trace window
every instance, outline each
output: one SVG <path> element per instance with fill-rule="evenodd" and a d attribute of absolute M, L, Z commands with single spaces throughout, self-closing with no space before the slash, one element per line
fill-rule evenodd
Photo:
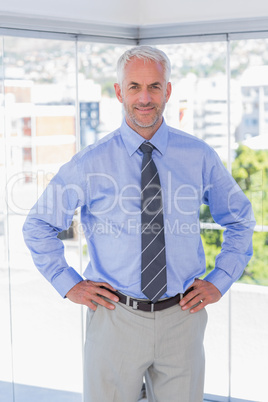
<path fill-rule="evenodd" d="M 3 211 L 3 205 L 1 201 L 0 221 L 4 228 L 0 235 L 0 248 L 9 249 L 9 253 L 1 251 L 1 276 L 1 284 L 6 283 L 5 290 L 0 292 L 1 304 L 8 306 L 3 318 L 5 322 L 5 332 L 1 331 L 0 336 L 1 359 L 0 368 L 1 393 L 14 380 L 14 400 L 22 398 L 22 393 L 27 393 L 29 400 L 38 400 L 38 393 L 42 389 L 49 401 L 53 392 L 61 394 L 59 390 L 66 393 L 66 402 L 69 395 L 76 396 L 80 401 L 82 371 L 81 338 L 81 317 L 76 307 L 66 304 L 36 270 L 23 243 L 22 226 L 27 212 L 62 163 L 68 160 L 76 152 L 76 97 L 75 43 L 68 41 L 13 37 L 5 37 L 3 50 L 5 71 L 5 80 L 1 84 L 5 98 L 5 129 L 0 129 L 1 141 L 5 138 L 5 163 L 2 156 L 0 163 L 1 176 L 6 182 L 7 190 L 8 211 Z M 79 247 L 77 238 L 65 240 L 65 247 L 68 260 L 79 268 Z M 12 385 L 9 394 L 4 399 L 8 402 L 12 400 Z M 10 330 L 12 334 L 12 360 L 10 354 Z M 71 359 L 72 366 L 68 365 Z"/>
<path fill-rule="evenodd" d="M 233 152 L 232 174 L 240 186 L 252 202 L 254 213 L 257 223 L 256 231 L 253 238 L 254 254 L 239 282 L 255 285 L 251 287 L 238 286 L 238 293 L 232 293 L 232 303 L 231 307 L 232 321 L 231 337 L 232 341 L 231 365 L 232 369 L 231 386 L 232 396 L 236 398 L 258 400 L 265 400 L 265 378 L 263 372 L 265 364 L 263 356 L 267 350 L 265 338 L 266 325 L 258 324 L 258 342 L 250 340 L 253 334 L 246 341 L 241 337 L 243 330 L 246 331 L 245 321 L 248 323 L 247 328 L 256 320 L 260 323 L 263 319 L 267 322 L 261 307 L 259 313 L 255 313 L 261 305 L 267 303 L 267 288 L 259 286 L 258 291 L 256 285 L 268 285 L 267 265 L 268 261 L 268 204 L 267 200 L 268 188 L 268 142 L 263 138 L 268 138 L 268 131 L 265 121 L 265 103 L 263 93 L 267 85 L 268 51 L 268 39 L 259 39 L 257 40 L 248 40 L 232 41 L 231 46 L 231 63 L 238 65 L 242 54 L 246 62 L 237 69 L 231 69 L 231 86 L 236 83 L 240 83 L 241 96 L 232 96 L 232 104 L 236 106 L 231 112 L 231 116 L 237 119 L 236 125 L 232 127 L 232 135 L 237 139 L 232 148 Z M 243 92 L 245 84 L 250 91 L 252 110 L 250 115 L 241 105 L 244 101 Z M 259 367 L 258 371 L 251 374 L 246 368 L 246 364 L 249 360 L 252 367 Z M 249 307 L 250 294 L 254 296 Z M 239 115 L 234 116 L 240 110 Z"/>
<path fill-rule="evenodd" d="M 0 392 L 5 391 L 5 401 L 18 400 L 25 393 L 37 401 L 39 391 L 50 400 L 64 398 L 65 402 L 81 401 L 82 372 L 83 310 L 78 306 L 60 299 L 57 294 L 35 269 L 22 239 L 21 228 L 27 212 L 61 165 L 72 157 L 77 150 L 94 142 L 119 126 L 123 117 L 122 106 L 115 98 L 113 84 L 116 80 L 115 65 L 119 56 L 128 47 L 119 43 L 111 44 L 74 40 L 58 40 L 55 34 L 55 39 L 41 39 L 6 36 L 0 42 L 0 179 L 8 189 L 7 195 L 0 193 L 0 312 L 3 329 L 0 333 Z M 265 389 L 268 357 L 267 344 L 266 308 L 268 296 L 268 212 L 267 208 L 268 178 L 268 134 L 267 93 L 268 39 L 263 39 L 219 41 L 159 45 L 171 58 L 173 92 L 165 112 L 165 118 L 168 124 L 192 134 L 205 141 L 214 148 L 252 202 L 257 223 L 254 239 L 254 256 L 242 277 L 230 293 L 217 304 L 209 306 L 209 321 L 205 343 L 207 359 L 206 384 L 205 392 L 208 400 L 228 401 L 228 397 L 250 400 L 265 400 L 267 393 Z M 65 245 L 67 261 L 81 272 L 88 261 L 87 249 L 80 229 L 78 213 L 74 218 L 71 228 L 61 235 Z M 206 252 L 208 271 L 214 268 L 215 257 L 220 250 L 223 232 L 217 228 L 207 208 L 202 208 L 200 213 L 203 244 Z M 68 363 L 72 359 L 72 368 Z"/>
<path fill-rule="evenodd" d="M 92 143 L 117 127 L 122 118 L 122 107 L 113 95 L 113 82 L 116 81 L 114 68 L 117 58 L 124 50 L 124 46 L 84 43 L 78 44 L 72 41 L 11 37 L 4 37 L 4 46 L 1 50 L 1 70 L 3 59 L 5 67 L 5 80 L 1 82 L 0 99 L 2 103 L 5 93 L 5 119 L 1 119 L 1 123 L 5 121 L 5 126 L 0 128 L 1 156 L 0 165 L 1 179 L 6 180 L 8 191 L 8 211 L 4 211 L 5 200 L 1 198 L 0 222 L 1 258 L 0 263 L 1 283 L 6 284 L 1 296 L 1 305 L 7 308 L 1 315 L 5 324 L 5 332 L 1 331 L 0 340 L 1 356 L 6 356 L 0 362 L 0 389 L 9 389 L 6 401 L 12 401 L 12 381 L 14 381 L 14 390 L 15 398 L 20 398 L 25 391 L 34 400 L 38 400 L 38 392 L 45 392 L 47 399 L 60 397 L 67 401 L 81 401 L 82 379 L 82 316 L 80 307 L 62 300 L 48 283 L 43 279 L 34 266 L 24 244 L 21 230 L 26 215 L 32 205 L 62 164 L 70 159 L 78 149 Z M 84 239 L 81 235 L 78 215 L 75 215 L 70 229 L 60 235 L 64 242 L 67 261 L 79 271 L 89 261 Z M 79 125 L 81 134 L 81 144 L 77 143 Z M 76 45 L 77 49 L 78 72 L 76 70 Z M 1 102 L 1 116 L 4 110 Z M 7 245 L 10 253 L 5 252 Z M 13 335 L 11 348 L 11 330 Z M 75 97 L 78 90 L 79 98 Z"/>
<path fill-rule="evenodd" d="M 3 41 L 1 37 L 0 44 L 0 180 L 1 184 L 0 199 L 0 317 L 2 324 L 1 323 L 0 340 L 0 352 L 1 356 L 0 369 L 0 389 L 1 395 L 4 388 L 5 392 L 5 397 L 8 402 L 12 400 L 13 395 L 12 384 L 13 380 L 12 375 L 12 353 L 11 334 L 12 334 L 10 318 L 10 272 L 8 264 L 7 226 L 7 208 L 5 200 L 5 193 L 1 190 L 4 188 L 5 178 L 6 154 L 5 143 L 4 139 L 5 127 L 4 98 L 3 65 Z"/>

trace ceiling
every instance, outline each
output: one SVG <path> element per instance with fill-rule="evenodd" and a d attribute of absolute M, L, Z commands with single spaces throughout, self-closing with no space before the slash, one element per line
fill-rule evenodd
<path fill-rule="evenodd" d="M 135 2 L 127 0 L 71 0 L 67 2 L 64 0 L 48 0 L 40 2 L 35 0 L 10 0 L 1 2 L 0 7 L 0 20 L 7 16 L 36 17 L 55 20 L 86 23 L 87 22 L 116 24 L 138 26 L 181 23 L 189 22 L 221 20 L 243 18 L 268 17 L 268 9 L 267 0 L 255 0 L 252 2 L 241 0 L 227 0 L 223 1 L 209 0 L 135 0 Z"/>

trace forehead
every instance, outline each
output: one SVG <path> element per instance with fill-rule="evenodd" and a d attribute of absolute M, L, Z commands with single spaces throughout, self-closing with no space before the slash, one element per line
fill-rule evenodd
<path fill-rule="evenodd" d="M 163 81 L 165 77 L 163 65 L 159 62 L 157 62 L 150 60 L 145 60 L 136 58 L 132 58 L 125 66 L 124 73 L 124 81 L 128 82 L 131 81 L 137 82 L 148 81 L 148 80 L 153 82 L 156 81 Z"/>

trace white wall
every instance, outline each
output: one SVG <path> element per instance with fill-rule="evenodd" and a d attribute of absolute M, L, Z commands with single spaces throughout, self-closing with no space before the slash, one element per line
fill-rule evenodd
<path fill-rule="evenodd" d="M 216 0 L 136 0 L 135 2 L 128 0 L 72 0 L 68 2 L 65 0 L 48 0 L 44 1 L 28 0 L 7 0 L 0 3 L 0 14 L 12 14 L 10 15 L 22 14 L 29 17 L 34 16 L 79 22 L 102 22 L 112 24 L 135 25 L 160 24 L 218 20 L 245 18 L 263 17 L 268 16 L 268 9 L 267 0 L 255 0 L 251 2 L 243 0 L 226 0 L 221 2 Z"/>

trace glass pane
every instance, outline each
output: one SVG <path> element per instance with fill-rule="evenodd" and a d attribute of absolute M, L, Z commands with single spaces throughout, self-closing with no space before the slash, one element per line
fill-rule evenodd
<path fill-rule="evenodd" d="M 172 69 L 171 79 L 173 91 L 166 110 L 166 117 L 168 124 L 194 135 L 204 140 L 215 149 L 223 160 L 227 161 L 227 92 L 226 69 L 226 44 L 223 42 L 212 42 L 210 43 L 191 43 L 176 45 L 169 45 L 160 47 L 170 58 Z"/>
<path fill-rule="evenodd" d="M 262 401 L 267 401 L 267 383 L 268 361 L 268 347 L 267 343 L 268 331 L 267 308 L 268 302 L 268 288 L 263 286 L 236 284 L 232 286 L 231 299 L 232 302 L 231 307 L 231 329 L 231 396 L 239 400 Z"/>
<path fill-rule="evenodd" d="M 168 45 L 159 47 L 169 56 L 171 63 L 171 72 L 172 94 L 166 108 L 165 115 L 168 124 L 183 131 L 185 131 L 207 142 L 219 155 L 226 166 L 228 160 L 227 97 L 226 54 L 226 43 L 222 42 L 212 42 L 210 43 L 191 43 L 176 45 Z M 202 205 L 200 216 L 201 222 L 214 222 L 208 207 Z"/>
<path fill-rule="evenodd" d="M 221 300 L 214 304 L 210 304 L 206 308 L 208 315 L 208 322 L 206 330 L 204 343 L 206 360 L 205 379 L 205 400 L 214 401 L 228 401 L 229 389 L 229 297 L 227 293 Z"/>
<path fill-rule="evenodd" d="M 7 232 L 7 217 L 5 191 L 6 184 L 5 165 L 5 131 L 4 124 L 5 120 L 4 107 L 4 94 L 3 71 L 3 38 L 0 36 L 0 320 L 1 324 L 0 337 L 0 394 L 5 401 L 9 402 L 13 401 L 12 370 L 11 334 L 10 307 L 10 285 L 9 276 L 8 255 Z"/>
<path fill-rule="evenodd" d="M 229 298 L 227 293 L 218 303 L 206 307 L 209 318 L 205 336 L 206 367 L 205 378 L 205 393 L 209 395 L 227 396 L 229 391 L 229 305 Z M 206 275 L 215 268 L 215 259 L 221 249 L 221 245 L 223 238 L 223 231 L 214 229 L 209 227 L 200 231 L 206 257 L 207 270 Z"/>
<path fill-rule="evenodd" d="M 11 275 L 13 344 L 15 395 L 18 402 L 26 392 L 28 400 L 39 400 L 40 394 L 45 395 L 47 400 L 62 398 L 66 401 L 80 401 L 82 386 L 82 339 L 81 308 L 62 299 L 40 274 L 34 266 L 30 254 L 23 241 L 22 228 L 26 214 L 60 166 L 74 155 L 76 148 L 76 109 L 75 105 L 76 81 L 75 43 L 65 41 L 6 37 L 4 51 L 5 79 L 8 195 L 8 219 Z M 79 251 L 77 238 L 71 237 L 64 240 L 67 258 L 79 271 Z"/>
<path fill-rule="evenodd" d="M 233 150 L 233 175 L 240 186 L 252 202 L 254 213 L 257 223 L 257 230 L 263 233 L 256 233 L 254 237 L 254 256 L 246 270 L 242 278 L 244 282 L 263 285 L 267 285 L 268 245 L 267 239 L 268 227 L 268 39 L 261 39 L 259 40 L 235 41 L 231 43 L 231 62 L 232 84 L 239 88 L 235 98 L 233 95 L 233 104 L 236 104 L 236 111 L 239 111 L 237 118 L 237 124 L 233 128 L 233 133 L 236 140 Z"/>
<path fill-rule="evenodd" d="M 268 301 L 268 277 L 267 273 L 268 259 L 268 111 L 268 40 L 263 38 L 258 40 L 248 40 L 234 41 L 230 42 L 231 54 L 231 67 L 232 105 L 231 112 L 235 123 L 232 127 L 232 133 L 235 139 L 233 146 L 233 176 L 252 202 L 257 225 L 253 238 L 253 246 L 254 254 L 243 275 L 240 282 L 252 285 L 236 284 L 232 290 L 232 306 L 231 310 L 232 322 L 232 360 L 231 397 L 262 401 L 267 399 L 266 379 L 265 374 L 268 369 L 268 348 L 267 344 L 268 324 L 266 308 Z"/>
<path fill-rule="evenodd" d="M 117 82 L 116 71 L 117 60 L 121 55 L 130 46 L 83 42 L 78 44 L 79 85 L 80 127 L 81 144 L 82 148 L 92 143 L 121 126 L 123 114 L 122 104 L 117 100 L 114 90 L 114 83 Z"/>

